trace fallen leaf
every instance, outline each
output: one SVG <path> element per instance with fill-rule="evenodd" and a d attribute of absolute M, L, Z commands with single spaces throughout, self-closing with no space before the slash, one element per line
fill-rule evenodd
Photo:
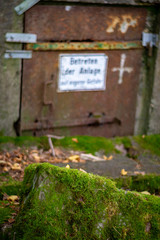
<path fill-rule="evenodd" d="M 77 143 L 78 143 L 78 139 L 76 138 L 72 138 L 72 141 L 76 142 Z"/>
<path fill-rule="evenodd" d="M 67 163 L 66 168 L 69 169 L 70 169 L 70 167 Z"/>
<path fill-rule="evenodd" d="M 5 167 L 3 169 L 4 172 L 8 172 L 9 170 L 9 168 Z"/>
<path fill-rule="evenodd" d="M 12 161 L 19 163 L 22 161 L 22 158 L 16 157 L 12 159 L 14 160 Z"/>
<path fill-rule="evenodd" d="M 0 165 L 2 166 L 6 166 L 7 165 L 11 167 L 12 165 L 9 163 L 5 161 L 1 160 L 0 161 Z"/>
<path fill-rule="evenodd" d="M 111 155 L 108 157 L 104 155 L 103 158 L 105 160 L 112 160 L 113 158 L 113 156 Z"/>
<path fill-rule="evenodd" d="M 63 163 L 68 163 L 70 161 L 68 160 L 64 160 Z"/>
<path fill-rule="evenodd" d="M 22 170 L 20 164 L 16 163 L 10 168 L 13 170 Z"/>
<path fill-rule="evenodd" d="M 10 195 L 12 196 L 8 196 L 7 199 L 9 201 L 14 202 L 19 200 L 19 197 L 16 195 Z"/>
<path fill-rule="evenodd" d="M 33 153 L 35 154 L 32 154 L 32 156 L 36 162 L 39 162 L 40 161 L 40 157 L 39 156 L 37 153 Z"/>
<path fill-rule="evenodd" d="M 7 151 L 6 156 L 8 158 L 10 158 L 10 155 Z"/>
<path fill-rule="evenodd" d="M 74 162 L 76 161 L 77 163 L 80 159 L 80 156 L 78 155 L 73 155 L 69 157 L 68 160 Z"/>
<path fill-rule="evenodd" d="M 39 150 L 33 149 L 35 150 L 31 150 L 30 153 L 33 154 L 31 153 L 36 153 L 37 155 L 38 151 Z"/>
<path fill-rule="evenodd" d="M 8 221 L 10 224 L 16 221 L 15 220 L 14 218 L 10 218 L 9 220 L 8 218 Z"/>
<path fill-rule="evenodd" d="M 126 169 L 122 169 L 121 172 L 122 177 L 123 176 L 127 175 L 127 171 L 124 170 Z"/>

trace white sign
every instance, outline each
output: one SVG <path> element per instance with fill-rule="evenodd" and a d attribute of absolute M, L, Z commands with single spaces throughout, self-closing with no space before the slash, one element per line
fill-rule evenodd
<path fill-rule="evenodd" d="M 105 90 L 106 86 L 106 77 L 107 69 L 108 57 L 104 54 L 61 54 L 60 56 L 59 63 L 60 69 L 59 73 L 58 90 L 59 92 L 70 91 L 90 91 Z"/>
<path fill-rule="evenodd" d="M 13 42 L 28 43 L 36 43 L 37 39 L 37 35 L 36 34 L 20 33 L 6 33 L 5 38 L 6 36 L 6 41 L 9 42 Z"/>

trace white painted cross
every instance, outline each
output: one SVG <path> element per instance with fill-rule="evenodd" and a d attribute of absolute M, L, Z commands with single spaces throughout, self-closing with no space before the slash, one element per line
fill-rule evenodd
<path fill-rule="evenodd" d="M 123 76 L 124 72 L 126 72 L 130 73 L 134 70 L 133 69 L 132 67 L 124 67 L 126 58 L 126 54 L 121 54 L 120 67 L 118 67 L 112 68 L 113 73 L 114 72 L 119 71 L 119 77 L 118 84 L 122 84 L 123 80 Z"/>

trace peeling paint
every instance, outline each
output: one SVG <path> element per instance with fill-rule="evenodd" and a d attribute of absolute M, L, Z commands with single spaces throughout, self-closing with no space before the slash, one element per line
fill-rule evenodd
<path fill-rule="evenodd" d="M 113 33 L 118 26 L 118 31 L 120 31 L 122 33 L 126 33 L 128 31 L 129 27 L 136 27 L 138 23 L 137 21 L 139 17 L 135 18 L 134 18 L 130 15 L 123 15 L 120 17 L 110 16 L 109 18 L 111 19 L 111 23 L 110 23 L 108 28 L 106 30 L 107 33 Z"/>
<path fill-rule="evenodd" d="M 126 72 L 130 73 L 134 70 L 133 69 L 132 67 L 124 67 L 126 59 L 126 54 L 121 54 L 120 65 L 120 67 L 116 67 L 112 68 L 113 73 L 114 72 L 119 71 L 119 77 L 118 84 L 122 84 L 123 82 L 123 76 L 124 72 Z"/>

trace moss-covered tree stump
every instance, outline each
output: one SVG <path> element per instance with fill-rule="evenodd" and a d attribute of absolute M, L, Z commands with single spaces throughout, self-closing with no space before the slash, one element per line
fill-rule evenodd
<path fill-rule="evenodd" d="M 160 198 L 155 196 L 147 195 L 135 192 L 121 190 L 116 188 L 114 182 L 108 179 L 83 172 L 82 171 L 56 167 L 46 163 L 42 164 L 34 164 L 26 168 L 23 186 L 21 210 L 13 229 L 12 239 L 20 240 L 26 240 L 31 239 L 38 240 L 50 240 L 54 239 L 59 240 L 69 239 L 80 240 L 98 240 L 127 239 L 134 240 L 151 239 L 156 240 L 160 239 Z"/>

